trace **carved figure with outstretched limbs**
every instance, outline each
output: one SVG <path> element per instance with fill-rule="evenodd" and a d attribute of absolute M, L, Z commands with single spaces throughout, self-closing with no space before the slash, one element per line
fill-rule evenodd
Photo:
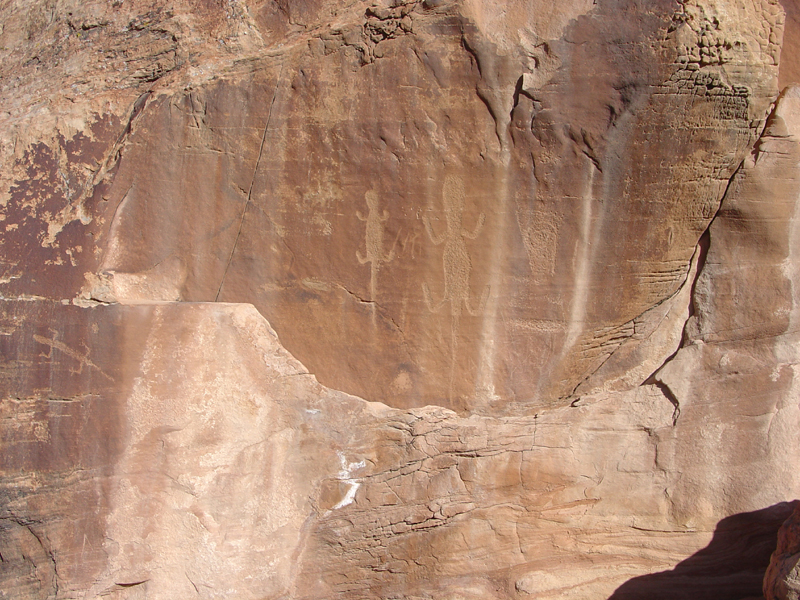
<path fill-rule="evenodd" d="M 427 215 L 422 218 L 427 233 L 434 245 L 444 244 L 443 257 L 444 294 L 440 302 L 435 303 L 427 283 L 422 284 L 425 302 L 431 312 L 437 312 L 449 301 L 451 316 L 451 365 L 450 388 L 452 392 L 455 359 L 457 348 L 459 324 L 463 307 L 471 316 L 476 316 L 482 312 L 486 304 L 490 289 L 486 285 L 477 306 L 473 306 L 470 291 L 470 277 L 472 266 L 465 239 L 475 240 L 485 224 L 485 214 L 481 213 L 473 230 L 469 231 L 463 227 L 463 214 L 465 206 L 465 193 L 463 181 L 451 175 L 446 177 L 443 189 L 443 203 L 446 225 L 444 234 L 437 235 Z"/>
<path fill-rule="evenodd" d="M 391 262 L 395 257 L 395 250 L 399 235 L 399 231 L 388 254 L 384 254 L 384 223 L 390 218 L 387 210 L 380 211 L 378 205 L 378 195 L 374 190 L 370 190 L 365 193 L 365 200 L 369 209 L 366 216 L 359 211 L 355 211 L 357 218 L 366 223 L 365 248 L 365 255 L 356 250 L 356 256 L 360 264 L 370 263 L 370 286 L 371 300 L 376 301 L 377 275 L 382 265 Z"/>

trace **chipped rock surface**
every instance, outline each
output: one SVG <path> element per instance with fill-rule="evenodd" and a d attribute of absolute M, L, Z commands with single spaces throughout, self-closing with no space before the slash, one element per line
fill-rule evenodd
<path fill-rule="evenodd" d="M 800 494 L 798 331 L 800 319 L 800 91 L 792 50 L 800 32 L 795 5 L 774 0 L 365 1 L 303 0 L 206 2 L 34 0 L 0 5 L 0 593 L 0 598 L 498 599 L 741 598 L 758 595 L 778 529 Z"/>
<path fill-rule="evenodd" d="M 781 527 L 778 534 L 778 545 L 771 559 L 764 581 L 764 595 L 767 600 L 795 600 L 800 597 L 800 504 L 798 504 L 790 517 Z"/>

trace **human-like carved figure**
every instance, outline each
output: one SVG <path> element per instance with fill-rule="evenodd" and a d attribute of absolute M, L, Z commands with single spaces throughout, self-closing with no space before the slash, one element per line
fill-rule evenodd
<path fill-rule="evenodd" d="M 485 222 L 485 214 L 481 213 L 474 229 L 470 232 L 463 227 L 463 214 L 465 206 L 465 192 L 463 182 L 454 176 L 448 176 L 445 180 L 443 191 L 443 205 L 446 223 L 446 231 L 441 235 L 437 235 L 427 215 L 423 217 L 423 223 L 429 237 L 435 246 L 444 243 L 443 259 L 444 281 L 444 295 L 440 302 L 434 303 L 428 284 L 423 282 L 422 287 L 426 304 L 431 312 L 438 312 L 445 303 L 450 302 L 451 322 L 451 359 L 450 392 L 452 395 L 460 318 L 462 314 L 462 304 L 470 315 L 476 316 L 482 312 L 486 304 L 490 290 L 489 286 L 485 287 L 477 306 L 473 308 L 470 296 L 470 277 L 472 266 L 465 239 L 476 239 Z"/>
<path fill-rule="evenodd" d="M 449 175 L 445 181 L 443 192 L 443 203 L 447 230 L 441 237 L 436 234 L 427 215 L 422 218 L 427 233 L 434 245 L 444 244 L 443 260 L 444 278 L 444 296 L 440 302 L 434 304 L 428 284 L 423 283 L 423 291 L 427 307 L 433 312 L 438 312 L 445 303 L 450 302 L 452 314 L 456 322 L 461 315 L 462 303 L 470 315 L 477 316 L 485 307 L 489 291 L 488 286 L 484 291 L 477 307 L 473 308 L 471 302 L 469 280 L 472 266 L 465 239 L 476 239 L 485 222 L 485 214 L 481 213 L 474 229 L 470 232 L 463 228 L 463 214 L 465 203 L 465 195 L 463 183 L 455 177 Z"/>
<path fill-rule="evenodd" d="M 356 251 L 356 256 L 360 264 L 370 263 L 371 275 L 370 285 L 371 289 L 371 299 L 375 301 L 377 276 L 382 264 L 390 262 L 395 258 L 395 249 L 399 235 L 399 231 L 388 254 L 384 255 L 383 243 L 384 231 L 384 224 L 389 218 L 388 210 L 379 211 L 377 193 L 373 190 L 365 192 L 365 200 L 369 210 L 365 217 L 360 211 L 356 211 L 356 215 L 359 220 L 366 222 L 365 251 L 363 256 L 360 251 Z"/>

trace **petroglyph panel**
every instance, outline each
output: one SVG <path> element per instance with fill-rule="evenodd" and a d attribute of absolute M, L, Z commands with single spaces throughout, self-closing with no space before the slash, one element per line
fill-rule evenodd
<path fill-rule="evenodd" d="M 728 599 L 760 596 L 761 575 L 789 500 L 800 496 L 800 389 L 797 384 L 800 271 L 800 91 L 774 88 L 783 17 L 777 0 L 311 0 L 166 1 L 28 0 L 0 3 L 0 504 L 0 597 L 29 598 L 372 600 Z"/>
<path fill-rule="evenodd" d="M 121 160 L 108 196 L 114 203 L 126 198 L 99 279 L 123 273 L 122 297 L 142 298 L 149 288 L 169 298 L 253 303 L 275 326 L 283 342 L 325 385 L 400 407 L 435 404 L 466 411 L 523 413 L 575 401 L 573 394 L 610 355 L 621 356 L 648 319 L 662 319 L 649 310 L 679 293 L 701 235 L 716 212 L 731 176 L 756 139 L 775 91 L 774 43 L 783 25 L 769 10 L 743 3 L 680 9 L 665 0 L 651 5 L 625 4 L 626 18 L 603 4 L 565 10 L 555 37 L 537 38 L 530 29 L 498 29 L 467 6 L 411 4 L 364 17 L 362 26 L 321 35 L 277 62 L 263 62 L 195 89 L 149 100 Z M 613 369 L 621 385 L 633 386 L 644 375 L 617 361 Z M 161 279 L 147 288 L 148 272 Z"/>

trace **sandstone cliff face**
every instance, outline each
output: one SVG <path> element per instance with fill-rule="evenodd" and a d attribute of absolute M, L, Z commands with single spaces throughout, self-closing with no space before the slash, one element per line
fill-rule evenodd
<path fill-rule="evenodd" d="M 11 3 L 2 8 L 1 245 L 0 597 L 27 598 L 736 598 L 757 594 L 777 527 L 800 492 L 797 375 L 797 203 L 800 192 L 800 89 L 776 87 L 788 77 L 780 49 L 786 19 L 779 3 L 765 0 L 508 2 L 442 1 L 375 3 L 310 0 L 290 2 Z"/>

